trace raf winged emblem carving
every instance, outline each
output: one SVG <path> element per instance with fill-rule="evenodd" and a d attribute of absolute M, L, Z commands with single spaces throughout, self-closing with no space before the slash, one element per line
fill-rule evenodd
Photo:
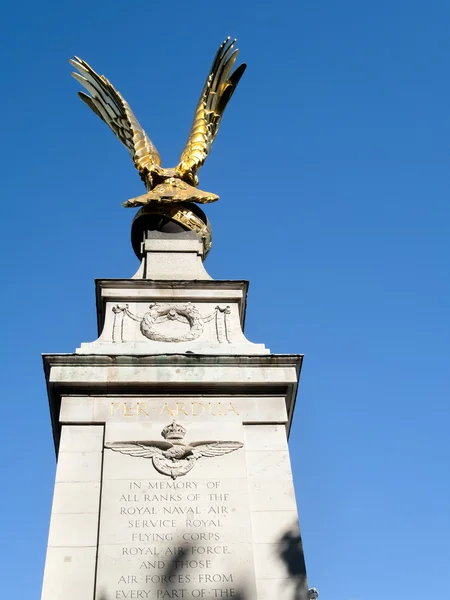
<path fill-rule="evenodd" d="M 162 168 L 159 153 L 139 123 L 127 102 L 105 77 L 96 73 L 85 61 L 75 57 L 70 62 L 78 72 L 72 74 L 90 94 L 79 92 L 80 98 L 107 124 L 122 143 L 126 146 L 147 189 L 147 193 L 127 201 L 124 206 L 146 205 L 152 202 L 189 202 L 206 203 L 218 200 L 218 196 L 198 189 L 198 171 L 205 161 L 218 130 L 223 113 L 246 67 L 244 63 L 232 71 L 239 51 L 234 48 L 235 40 L 227 38 L 221 45 L 214 60 L 199 100 L 187 143 L 176 168 Z"/>
<path fill-rule="evenodd" d="M 186 433 L 185 429 L 181 424 L 174 422 L 162 430 L 161 435 L 168 441 L 131 441 L 106 443 L 105 447 L 114 451 L 132 456 L 151 459 L 156 470 L 175 479 L 187 473 L 194 467 L 197 460 L 203 457 L 215 457 L 230 453 L 244 446 L 241 442 L 233 441 L 202 441 L 189 443 L 183 440 Z"/>

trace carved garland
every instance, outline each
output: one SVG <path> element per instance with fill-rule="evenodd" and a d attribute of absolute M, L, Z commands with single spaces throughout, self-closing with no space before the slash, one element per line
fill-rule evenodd
<path fill-rule="evenodd" d="M 128 305 L 117 305 L 112 308 L 114 315 L 112 338 L 113 342 L 124 341 L 123 319 L 125 315 L 135 321 L 140 323 L 140 329 L 142 334 L 150 340 L 162 342 L 179 342 L 192 341 L 202 336 L 204 324 L 214 319 L 218 343 L 231 343 L 229 332 L 230 326 L 228 321 L 231 311 L 229 306 L 224 307 L 216 306 L 212 313 L 204 317 L 199 312 L 191 303 L 183 304 L 165 304 L 153 303 L 149 305 L 150 310 L 142 317 L 138 317 L 130 311 Z M 169 336 L 158 332 L 153 325 L 171 320 L 175 320 L 189 325 L 189 332 L 181 336 Z"/>

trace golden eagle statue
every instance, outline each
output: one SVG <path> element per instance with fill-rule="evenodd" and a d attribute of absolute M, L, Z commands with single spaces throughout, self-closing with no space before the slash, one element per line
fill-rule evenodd
<path fill-rule="evenodd" d="M 96 73 L 85 61 L 75 57 L 70 62 L 79 73 L 71 73 L 91 95 L 79 91 L 80 98 L 104 121 L 127 148 L 146 187 L 148 193 L 126 201 L 123 206 L 131 207 L 155 202 L 164 203 L 196 202 L 206 203 L 218 200 L 217 195 L 197 189 L 198 181 L 197 172 L 206 159 L 218 130 L 223 113 L 246 67 L 243 63 L 233 71 L 239 50 L 233 47 L 236 41 L 228 38 L 221 44 L 215 57 L 198 103 L 187 143 L 176 168 L 162 168 L 159 153 L 139 123 L 127 102 L 105 77 Z"/>

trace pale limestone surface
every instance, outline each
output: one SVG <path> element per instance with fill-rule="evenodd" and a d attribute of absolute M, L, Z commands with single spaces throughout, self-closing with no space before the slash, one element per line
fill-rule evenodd
<path fill-rule="evenodd" d="M 194 235 L 185 240 L 187 233 L 180 236 L 159 233 L 142 243 L 144 256 L 140 269 L 133 280 L 100 280 L 97 285 L 97 305 L 99 317 L 99 338 L 93 342 L 81 344 L 76 353 L 109 355 L 130 354 L 138 355 L 147 354 L 186 353 L 223 355 L 256 354 L 270 354 L 264 345 L 252 343 L 245 338 L 243 331 L 247 282 L 213 281 L 203 267 L 203 242 Z"/>
<path fill-rule="evenodd" d="M 260 385 L 267 385 L 270 394 L 270 385 L 283 387 L 287 386 L 293 389 L 297 384 L 297 375 L 302 360 L 294 355 L 242 356 L 234 357 L 226 356 L 222 359 L 206 356 L 173 355 L 169 355 L 136 357 L 132 356 L 104 357 L 96 355 L 49 355 L 45 358 L 50 369 L 49 382 L 53 384 L 86 384 L 97 385 L 106 384 L 110 386 L 115 383 L 129 385 L 138 384 L 152 384 L 153 389 L 161 388 L 167 383 L 212 385 L 219 386 L 225 384 L 238 386 L 243 389 Z"/>
<path fill-rule="evenodd" d="M 173 570 L 175 578 L 169 589 L 192 595 L 198 589 L 203 589 L 206 597 L 214 597 L 214 589 L 239 589 L 247 585 L 249 600 L 256 598 L 250 512 L 249 508 L 245 452 L 241 448 L 223 456 L 201 458 L 193 469 L 184 476 L 173 480 L 155 470 L 150 459 L 138 458 L 106 449 L 104 455 L 102 510 L 100 522 L 99 560 L 97 580 L 98 594 L 115 597 L 118 592 L 128 593 L 145 585 L 151 579 L 153 593 L 163 593 L 167 586 L 161 584 L 161 579 Z M 190 440 L 242 440 L 244 436 L 243 425 L 236 423 L 204 423 L 197 421 L 188 425 L 186 438 Z M 161 423 L 107 423 L 105 441 L 148 440 L 160 438 Z M 155 540 L 143 546 L 140 536 L 156 534 L 170 534 L 171 539 Z M 127 576 L 127 581 L 118 582 L 110 575 L 119 562 Z M 147 566 L 142 556 L 130 556 L 130 551 L 143 547 L 152 552 L 144 557 L 152 566 Z M 214 539 L 198 541 L 189 538 L 201 534 Z"/>
<path fill-rule="evenodd" d="M 200 416 L 203 422 L 214 422 L 219 418 L 221 422 L 266 423 L 277 423 L 286 424 L 288 420 L 284 396 L 249 397 L 235 396 L 195 396 L 169 394 L 165 396 L 85 396 L 63 396 L 61 400 L 60 423 L 68 423 L 143 422 L 151 421 L 164 422 L 169 418 L 175 418 L 181 422 L 194 420 Z M 277 426 L 267 426 L 259 434 L 259 428 L 246 430 L 245 435 L 249 437 L 252 443 L 254 437 L 264 444 L 261 449 L 278 449 L 285 448 L 285 426 L 278 429 L 275 437 L 269 429 Z"/>
<path fill-rule="evenodd" d="M 296 510 L 285 511 L 283 510 L 274 510 L 270 511 L 252 511 L 251 515 L 252 523 L 253 543 L 258 544 L 275 544 L 279 542 L 280 532 L 290 531 L 295 535 L 299 535 L 298 519 Z"/>
<path fill-rule="evenodd" d="M 50 526 L 42 595 L 42 600 L 70 600 L 83 597 L 92 597 L 95 577 L 98 529 L 100 506 L 101 469 L 103 449 L 103 426 L 64 425 L 62 429 Z"/>
<path fill-rule="evenodd" d="M 245 282 L 213 282 L 202 266 L 202 243 L 180 239 L 178 244 L 161 240 L 147 240 L 143 262 L 134 280 L 102 280 L 97 283 L 97 303 L 100 338 L 70 355 L 49 355 L 44 358 L 55 439 L 59 453 L 42 600 L 93 600 L 194 598 L 250 600 L 307 600 L 307 588 L 287 441 L 301 367 L 302 356 L 271 355 L 263 345 L 249 343 L 243 335 L 247 290 Z M 170 338 L 200 334 L 189 341 L 164 341 L 145 338 L 140 327 L 146 318 L 152 336 Z M 169 427 L 185 428 L 178 445 L 161 434 Z M 148 317 L 149 305 L 156 305 L 156 313 Z M 120 308 L 128 304 L 127 313 Z"/>
<path fill-rule="evenodd" d="M 270 354 L 263 344 L 255 344 L 247 340 L 243 332 L 243 312 L 245 308 L 246 284 L 232 285 L 228 282 L 201 281 L 183 282 L 163 287 L 149 286 L 146 281 L 126 281 L 126 288 L 123 281 L 106 280 L 98 282 L 99 301 L 102 319 L 99 339 L 94 342 L 81 344 L 76 353 L 99 354 L 152 354 L 192 352 L 198 354 Z"/>
<path fill-rule="evenodd" d="M 208 280 L 212 279 L 203 266 L 204 246 L 199 237 L 188 239 L 185 233 L 180 236 L 156 233 L 154 239 L 148 239 L 143 242 L 143 250 L 144 256 L 140 267 L 133 278 L 159 280 Z"/>

